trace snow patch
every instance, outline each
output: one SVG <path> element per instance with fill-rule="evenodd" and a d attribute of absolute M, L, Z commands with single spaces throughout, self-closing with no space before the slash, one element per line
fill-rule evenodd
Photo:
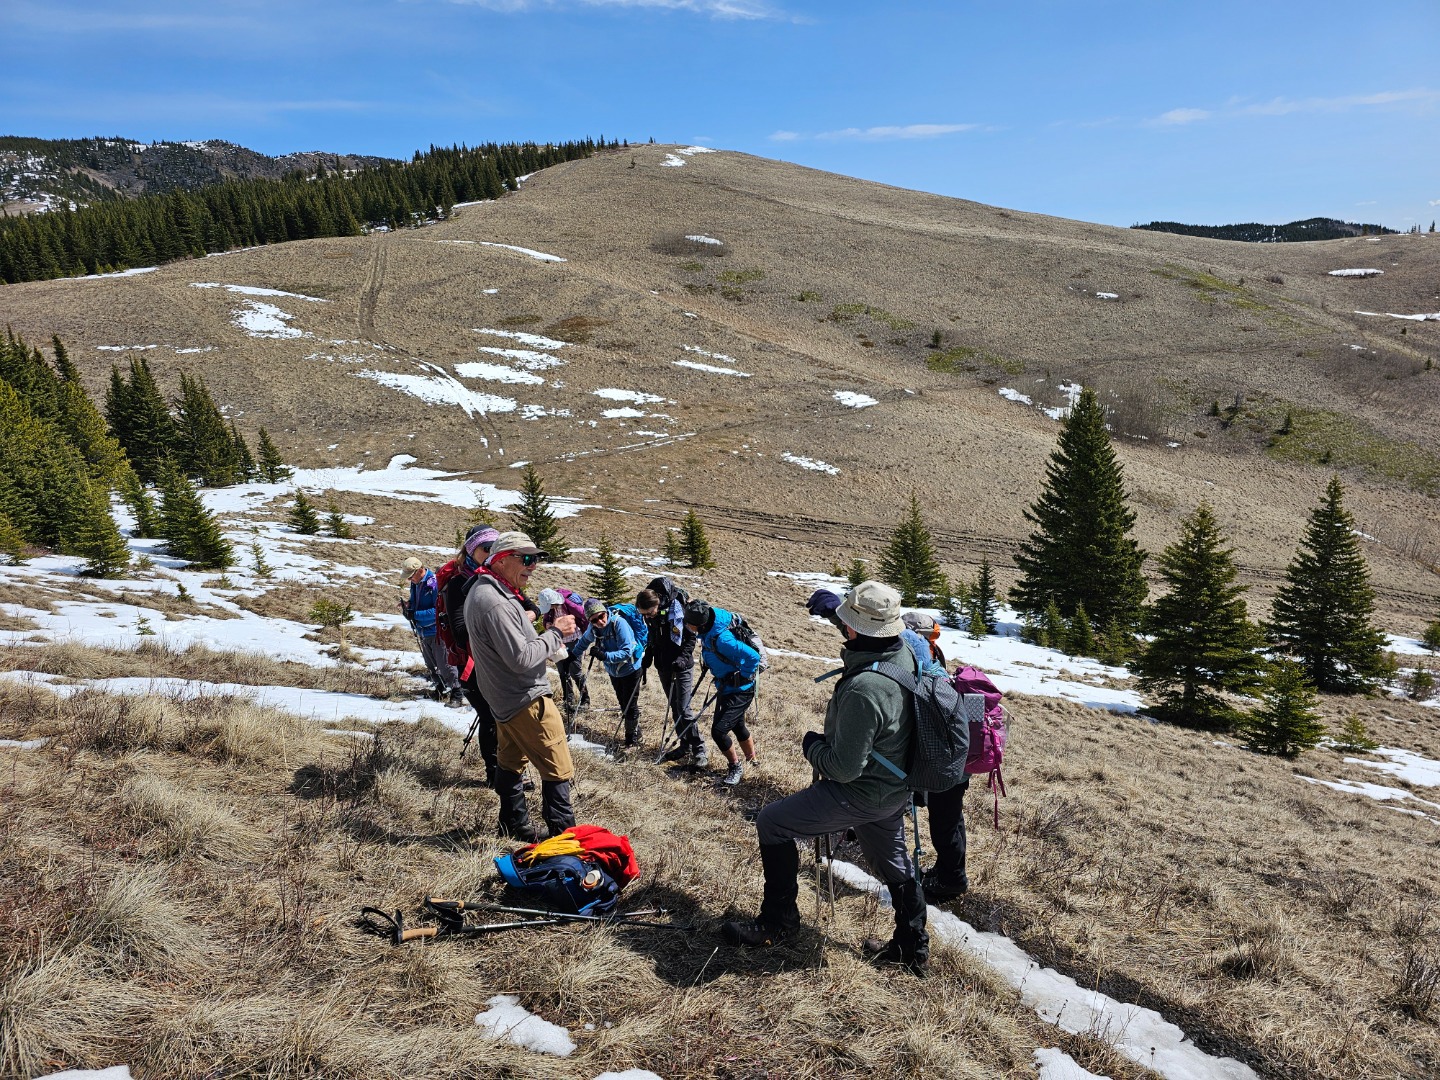
<path fill-rule="evenodd" d="M 661 167 L 683 167 L 686 163 L 684 159 L 674 154 L 667 154 L 664 160 L 660 163 Z"/>
<path fill-rule="evenodd" d="M 647 414 L 631 407 L 625 406 L 625 407 L 603 410 L 601 414 L 603 418 L 644 418 Z"/>
<path fill-rule="evenodd" d="M 1356 310 L 1354 314 L 1376 317 L 1388 317 L 1413 321 L 1440 321 L 1440 312 L 1431 313 L 1413 314 L 1380 313 Z"/>
<path fill-rule="evenodd" d="M 128 1065 L 118 1065 L 95 1070 L 84 1069 L 68 1070 L 58 1073 L 46 1074 L 42 1077 L 37 1077 L 36 1080 L 132 1080 L 132 1075 Z"/>
<path fill-rule="evenodd" d="M 1065 1053 L 1057 1048 L 1039 1048 L 1034 1051 L 1034 1058 L 1038 1071 L 1038 1080 L 1110 1080 L 1109 1077 L 1086 1070 Z"/>
<path fill-rule="evenodd" d="M 1099 299 L 1111 301 L 1116 301 L 1120 299 L 1119 294 L 1110 292 L 1098 292 L 1094 294 Z"/>
<path fill-rule="evenodd" d="M 998 390 L 998 395 L 1010 401 L 1029 406 L 1033 404 L 1032 398 L 1012 388 L 1006 387 L 1001 387 Z"/>
<path fill-rule="evenodd" d="M 1371 268 L 1350 268 L 1348 269 L 1340 269 L 1329 271 L 1327 276 L 1344 277 L 1350 277 L 1359 278 L 1383 275 L 1384 271 L 1379 269 Z"/>
<path fill-rule="evenodd" d="M 264 339 L 293 339 L 307 336 L 305 332 L 288 324 L 294 317 L 276 306 L 256 300 L 246 300 L 246 308 L 234 310 L 231 321 L 250 337 Z"/>
<path fill-rule="evenodd" d="M 454 369 L 457 375 L 463 378 L 472 378 L 504 383 L 527 385 L 544 385 L 544 379 L 529 372 L 521 371 L 503 365 L 480 362 L 468 362 L 455 365 Z"/>
<path fill-rule="evenodd" d="M 838 476 L 840 472 L 838 468 L 822 461 L 785 452 L 781 454 L 781 459 L 807 470 L 821 472 L 833 476 Z"/>
<path fill-rule="evenodd" d="M 833 399 L 844 407 L 860 409 L 878 404 L 878 400 L 872 397 L 858 392 L 837 390 L 833 392 Z"/>
<path fill-rule="evenodd" d="M 568 1057 L 577 1048 L 567 1029 L 536 1016 L 519 1004 L 519 998 L 511 995 L 498 995 L 488 1000 L 489 1009 L 475 1016 L 475 1023 L 491 1038 L 509 1043 L 534 1052 L 560 1057 Z"/>
<path fill-rule="evenodd" d="M 531 249 L 514 245 L 479 241 L 479 245 L 509 250 L 525 255 L 538 261 L 557 263 L 563 263 L 567 261 L 565 258 Z"/>
<path fill-rule="evenodd" d="M 672 361 L 672 365 L 709 373 L 747 378 L 752 377 L 751 373 L 747 373 L 739 370 L 714 366 L 685 360 Z"/>
<path fill-rule="evenodd" d="M 48 740 L 43 738 L 32 740 L 23 740 L 0 739 L 0 749 L 32 750 L 42 748 Z"/>
<path fill-rule="evenodd" d="M 472 332 L 508 338 L 530 347 L 549 350 L 558 350 L 565 347 L 568 343 L 563 341 L 529 333 L 499 329 L 487 328 L 472 328 Z"/>
<path fill-rule="evenodd" d="M 306 295 L 269 288 L 217 283 L 191 283 L 191 287 L 206 289 L 222 289 L 232 293 L 255 297 L 263 296 L 270 297 L 285 297 L 299 299 L 316 303 L 326 303 L 326 300 Z"/>
<path fill-rule="evenodd" d="M 598 390 L 592 391 L 592 395 L 609 400 L 632 402 L 638 404 L 650 404 L 667 402 L 665 398 L 655 395 L 642 392 L 621 389 L 603 388 Z"/>
<path fill-rule="evenodd" d="M 531 371 L 544 370 L 563 365 L 567 362 L 547 353 L 524 349 L 510 349 L 488 346 L 480 346 L 478 351 L 510 360 Z"/>
<path fill-rule="evenodd" d="M 101 274 L 82 275 L 61 280 L 91 280 L 109 278 L 125 278 L 144 274 L 156 271 L 159 267 L 153 267 L 132 268 L 120 271 Z"/>
<path fill-rule="evenodd" d="M 1303 776 L 1299 776 L 1299 780 L 1348 793 L 1357 794 L 1381 802 L 1401 802 L 1412 799 L 1436 810 L 1440 810 L 1440 804 L 1421 799 L 1402 789 L 1343 779 L 1332 781 Z M 1346 758 L 1350 763 L 1358 759 Z"/>
<path fill-rule="evenodd" d="M 701 234 L 686 235 L 685 239 L 695 242 L 711 245 L 722 246 L 724 242 L 718 239 Z"/>
<path fill-rule="evenodd" d="M 1359 764 L 1390 775 L 1400 780 L 1423 787 L 1440 787 L 1440 761 L 1432 760 L 1407 750 L 1384 747 L 1379 747 L 1370 753 L 1390 760 L 1379 761 L 1357 758 L 1344 758 L 1346 764 Z"/>

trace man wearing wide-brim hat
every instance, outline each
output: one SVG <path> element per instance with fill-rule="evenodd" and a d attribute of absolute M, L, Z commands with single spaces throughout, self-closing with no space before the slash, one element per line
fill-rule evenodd
<path fill-rule="evenodd" d="M 576 629 L 572 615 L 559 615 L 545 633 L 537 634 L 524 590 L 543 554 L 527 534 L 513 531 L 499 534 L 467 594 L 464 614 L 476 681 L 497 722 L 497 767 L 495 787 L 500 800 L 499 834 L 532 843 L 539 837 L 529 820 L 522 777 L 527 762 L 534 765 L 542 778 L 542 815 L 551 836 L 575 826 L 570 793 L 574 770 L 562 717 L 553 701 L 546 666 L 547 657 L 564 648 L 563 637 Z"/>
<path fill-rule="evenodd" d="M 904 815 L 912 796 L 904 783 L 874 757 L 880 755 L 892 762 L 907 762 L 914 728 L 910 697 L 896 682 L 867 668 L 886 662 L 914 675 L 917 661 L 900 637 L 903 627 L 899 592 L 879 582 L 864 581 L 850 590 L 834 611 L 847 642 L 842 650 L 843 673 L 827 708 L 823 733 L 807 732 L 801 748 L 818 776 L 809 788 L 763 807 L 756 820 L 765 885 L 758 918 L 725 923 L 721 931 L 731 944 L 759 947 L 775 946 L 799 927 L 798 884 L 799 855 L 794 841 L 854 829 L 867 861 L 889 888 L 895 912 L 896 933 L 889 942 L 867 939 L 863 949 L 875 962 L 899 964 L 920 975 L 928 959 L 925 900 L 905 846 Z"/>

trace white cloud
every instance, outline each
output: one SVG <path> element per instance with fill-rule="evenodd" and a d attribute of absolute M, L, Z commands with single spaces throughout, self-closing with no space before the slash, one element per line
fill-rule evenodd
<path fill-rule="evenodd" d="M 874 126 L 867 128 L 847 128 L 807 135 L 785 130 L 777 131 L 769 137 L 771 141 L 795 141 L 801 139 L 879 141 L 883 140 L 936 138 L 941 136 L 980 129 L 981 125 L 972 123 L 962 124 L 920 124 Z"/>
<path fill-rule="evenodd" d="M 479 7 L 503 13 L 522 13 L 533 10 L 556 9 L 579 7 L 604 8 L 637 8 L 681 11 L 712 16 L 716 18 L 753 20 L 787 18 L 785 14 L 764 0 L 443 0 L 448 3 Z"/>
<path fill-rule="evenodd" d="M 1155 118 L 1152 122 L 1156 124 L 1170 126 L 1187 124 L 1202 121 L 1210 118 L 1213 114 L 1208 110 L 1193 108 L 1175 108 Z"/>
<path fill-rule="evenodd" d="M 1433 200 L 1429 200 L 1429 206 L 1440 206 L 1440 199 Z"/>

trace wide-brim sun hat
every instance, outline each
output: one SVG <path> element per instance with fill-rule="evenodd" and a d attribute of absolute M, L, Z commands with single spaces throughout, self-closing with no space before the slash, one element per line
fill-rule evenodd
<path fill-rule="evenodd" d="M 557 590 L 548 588 L 540 591 L 536 599 L 537 605 L 543 610 L 548 610 L 563 603 L 563 598 Z"/>
<path fill-rule="evenodd" d="M 900 593 L 888 585 L 874 581 L 864 581 L 850 590 L 835 610 L 836 616 L 846 625 L 862 636 L 877 638 L 897 637 L 904 629 Z"/>
<path fill-rule="evenodd" d="M 423 568 L 423 564 L 421 560 L 416 557 L 412 556 L 406 559 L 402 565 L 402 573 L 405 577 L 409 577 Z"/>
<path fill-rule="evenodd" d="M 507 531 L 498 535 L 490 549 L 491 560 L 503 554 L 534 555 L 541 555 L 541 550 L 526 533 L 515 531 Z"/>

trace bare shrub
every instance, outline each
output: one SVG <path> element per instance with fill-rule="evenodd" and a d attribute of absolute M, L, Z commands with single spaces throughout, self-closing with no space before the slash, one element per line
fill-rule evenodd
<path fill-rule="evenodd" d="M 1215 959 L 1215 969 L 1236 979 L 1261 979 L 1276 980 L 1294 971 L 1296 966 L 1289 929 L 1279 917 L 1256 921 L 1236 934 L 1234 945 Z"/>

